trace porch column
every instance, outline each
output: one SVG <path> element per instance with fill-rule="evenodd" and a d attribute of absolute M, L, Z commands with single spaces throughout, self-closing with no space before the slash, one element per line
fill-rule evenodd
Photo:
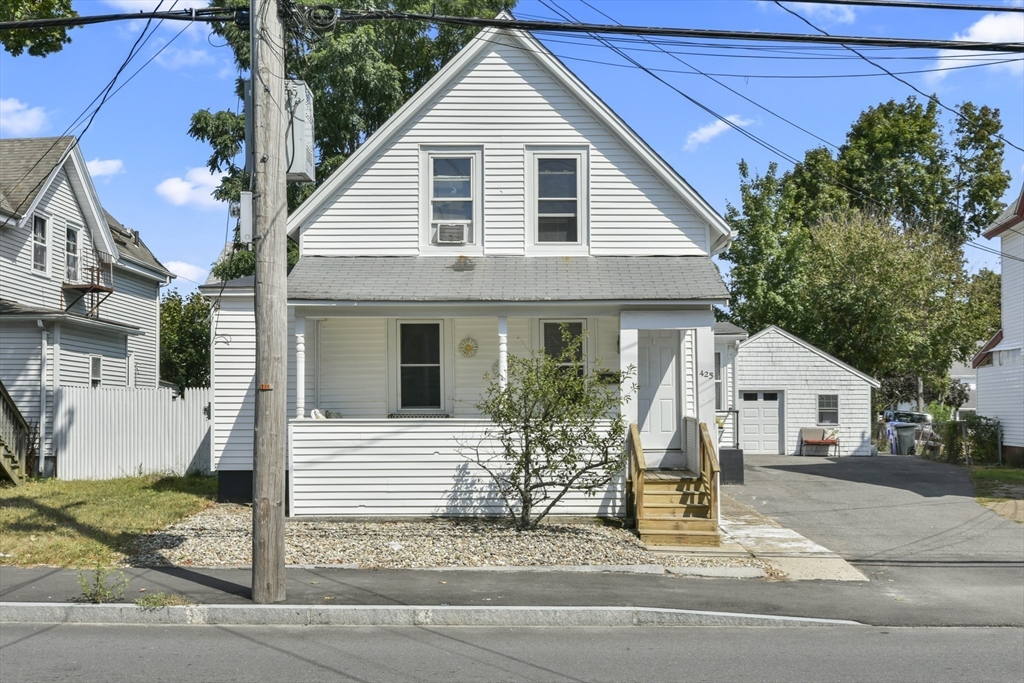
<path fill-rule="evenodd" d="M 508 378 L 507 337 L 507 316 L 498 316 L 498 370 L 499 388 L 506 389 Z"/>
<path fill-rule="evenodd" d="M 305 417 L 305 377 L 306 373 L 305 358 L 305 317 L 295 317 L 294 325 L 296 348 L 296 397 L 295 401 L 296 411 L 296 417 L 300 419 Z"/>

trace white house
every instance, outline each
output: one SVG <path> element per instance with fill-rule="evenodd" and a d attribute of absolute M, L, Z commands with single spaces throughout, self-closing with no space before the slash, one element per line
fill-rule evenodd
<path fill-rule="evenodd" d="M 103 210 L 75 137 L 0 140 L 0 371 L 0 379 L 27 422 L 37 424 L 41 443 L 39 465 L 52 454 L 54 388 L 61 386 L 125 386 L 156 387 L 159 380 L 159 291 L 173 276 L 146 247 L 136 231 L 128 229 Z"/>
<path fill-rule="evenodd" d="M 747 339 L 744 330 L 728 323 L 717 323 L 716 328 L 716 380 L 720 387 L 716 396 L 717 415 L 722 426 L 720 444 L 742 448 L 745 454 L 798 454 L 800 450 L 800 430 L 805 427 L 837 432 L 839 444 L 827 452 L 842 455 L 871 455 L 872 391 L 881 385 L 878 381 L 780 328 L 772 325 Z M 804 448 L 804 454 L 822 454 L 824 446 Z"/>
<path fill-rule="evenodd" d="M 1006 461 L 1024 463 L 1024 334 L 1024 187 L 1020 196 L 982 233 L 987 240 L 999 237 L 1001 244 L 1001 329 L 982 349 L 972 362 L 977 371 L 977 411 L 980 416 L 999 419 L 1002 428 L 1003 456 Z"/>
<path fill-rule="evenodd" d="M 358 150 L 289 219 L 290 236 L 300 244 L 301 258 L 289 275 L 290 353 L 289 497 L 291 515 L 400 515 L 469 514 L 498 511 L 484 484 L 458 453 L 459 444 L 478 436 L 486 424 L 475 409 L 486 372 L 503 374 L 508 355 L 551 346 L 560 322 L 587 333 L 585 356 L 613 368 L 639 367 L 640 394 L 623 408 L 630 422 L 639 423 L 648 465 L 698 470 L 698 423 L 715 424 L 713 305 L 726 302 L 727 290 L 710 257 L 730 244 L 730 227 L 682 178 L 532 36 L 513 30 L 485 29 Z M 213 466 L 221 475 L 222 491 L 251 494 L 254 345 L 251 278 L 202 288 L 216 303 L 213 336 Z M 603 496 L 566 498 L 560 513 L 623 515 L 622 482 L 616 482 Z M 309 419 L 315 407 L 334 419 Z"/>

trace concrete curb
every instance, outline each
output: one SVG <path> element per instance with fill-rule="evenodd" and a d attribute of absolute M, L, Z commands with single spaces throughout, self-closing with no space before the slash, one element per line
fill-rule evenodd
<path fill-rule="evenodd" d="M 388 626 L 467 626 L 602 627 L 645 626 L 769 626 L 773 627 L 858 626 L 863 625 L 854 621 L 718 612 L 632 607 L 433 606 L 205 605 L 164 607 L 155 609 L 144 609 L 131 604 L 22 603 L 0 603 L 0 623 L 189 625 Z"/>

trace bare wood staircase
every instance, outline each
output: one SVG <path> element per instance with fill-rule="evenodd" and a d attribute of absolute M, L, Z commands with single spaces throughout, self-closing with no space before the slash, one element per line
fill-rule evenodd
<path fill-rule="evenodd" d="M 0 478 L 9 480 L 16 486 L 21 485 L 25 481 L 28 454 L 30 446 L 31 430 L 4 385 L 0 381 Z"/>
<path fill-rule="evenodd" d="M 716 546 L 720 544 L 720 534 L 718 526 L 718 487 L 719 467 L 714 447 L 705 424 L 700 422 L 700 472 L 696 473 L 684 470 L 648 470 L 645 462 L 638 425 L 630 424 L 628 443 L 630 467 L 630 508 L 634 513 L 641 541 L 648 546 Z"/>

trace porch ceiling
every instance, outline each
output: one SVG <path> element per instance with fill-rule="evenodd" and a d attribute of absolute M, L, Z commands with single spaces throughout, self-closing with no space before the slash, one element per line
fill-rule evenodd
<path fill-rule="evenodd" d="M 660 301 L 673 302 L 724 300 L 729 295 L 715 265 L 708 257 L 633 256 L 627 257 L 541 257 L 488 256 L 478 257 L 302 257 L 288 277 L 288 294 L 291 301 L 433 302 L 454 302 Z"/>

